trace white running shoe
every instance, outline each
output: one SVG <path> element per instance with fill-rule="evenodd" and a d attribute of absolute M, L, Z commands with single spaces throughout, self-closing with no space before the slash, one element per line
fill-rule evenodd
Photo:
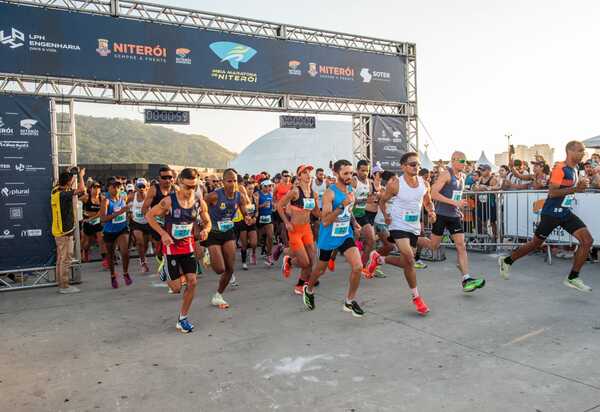
<path fill-rule="evenodd" d="M 498 259 L 499 270 L 500 274 L 503 279 L 508 280 L 510 276 L 510 271 L 511 265 L 509 265 L 503 260 L 507 257 L 505 256 L 500 256 Z"/>
<path fill-rule="evenodd" d="M 217 292 L 213 296 L 211 300 L 211 305 L 215 306 L 221 309 L 225 309 L 229 308 L 229 304 L 226 302 L 221 294 Z"/>
<path fill-rule="evenodd" d="M 234 287 L 238 287 L 239 285 L 235 276 L 235 275 L 232 274 L 229 284 L 230 286 Z"/>
<path fill-rule="evenodd" d="M 586 285 L 579 277 L 572 279 L 568 279 L 568 277 L 567 277 L 563 280 L 563 284 L 568 287 L 576 289 L 583 292 L 591 292 L 592 288 Z"/>
<path fill-rule="evenodd" d="M 248 270 L 248 265 L 245 263 L 243 263 L 242 266 L 243 270 Z"/>
<path fill-rule="evenodd" d="M 60 288 L 58 289 L 58 293 L 63 294 L 68 294 L 79 293 L 80 291 L 80 289 L 74 286 L 69 285 L 67 288 Z"/>

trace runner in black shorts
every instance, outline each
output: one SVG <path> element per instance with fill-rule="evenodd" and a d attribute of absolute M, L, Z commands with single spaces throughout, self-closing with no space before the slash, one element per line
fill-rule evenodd
<path fill-rule="evenodd" d="M 552 171 L 549 183 L 549 192 L 541 212 L 541 218 L 533 239 L 514 251 L 508 257 L 500 257 L 498 261 L 500 273 L 503 278 L 508 279 L 511 266 L 513 262 L 539 248 L 553 231 L 559 226 L 577 239 L 579 243 L 570 274 L 563 281 L 563 285 L 589 293 L 592 289 L 579 278 L 579 273 L 588 256 L 594 240 L 586 226 L 571 210 L 576 193 L 584 192 L 589 186 L 589 179 L 585 178 L 578 179 L 576 167 L 581 161 L 585 154 L 585 145 L 578 141 L 571 141 L 566 146 L 566 160 L 557 164 Z"/>

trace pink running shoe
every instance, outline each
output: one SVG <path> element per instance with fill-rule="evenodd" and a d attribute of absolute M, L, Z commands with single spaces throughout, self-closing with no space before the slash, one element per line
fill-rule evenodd
<path fill-rule="evenodd" d="M 374 250 L 370 253 L 366 268 L 366 272 L 372 277 L 374 274 L 379 264 L 379 262 L 380 254 L 376 251 Z"/>
<path fill-rule="evenodd" d="M 111 282 L 112 288 L 117 289 L 119 286 L 117 278 L 115 273 L 115 276 L 113 277 L 111 277 Z"/>
<path fill-rule="evenodd" d="M 126 272 L 123 276 L 123 277 L 125 281 L 126 286 L 128 286 L 132 284 L 133 282 L 129 274 L 127 273 Z"/>

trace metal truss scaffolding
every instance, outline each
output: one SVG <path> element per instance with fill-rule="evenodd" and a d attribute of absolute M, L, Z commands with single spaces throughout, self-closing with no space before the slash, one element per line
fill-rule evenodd
<path fill-rule="evenodd" d="M 368 115 L 354 115 L 352 119 L 352 138 L 354 163 L 359 160 L 368 160 L 370 164 L 372 161 L 371 142 L 372 130 L 372 116 Z"/>

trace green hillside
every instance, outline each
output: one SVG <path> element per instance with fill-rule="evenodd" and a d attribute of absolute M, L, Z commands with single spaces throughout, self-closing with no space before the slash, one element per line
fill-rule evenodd
<path fill-rule="evenodd" d="M 232 159 L 237 155 L 204 136 L 179 133 L 173 130 L 163 127 L 146 125 L 139 121 L 115 118 L 105 118 L 76 115 L 78 159 L 79 163 L 159 163 L 220 168 L 226 167 L 227 161 Z"/>

